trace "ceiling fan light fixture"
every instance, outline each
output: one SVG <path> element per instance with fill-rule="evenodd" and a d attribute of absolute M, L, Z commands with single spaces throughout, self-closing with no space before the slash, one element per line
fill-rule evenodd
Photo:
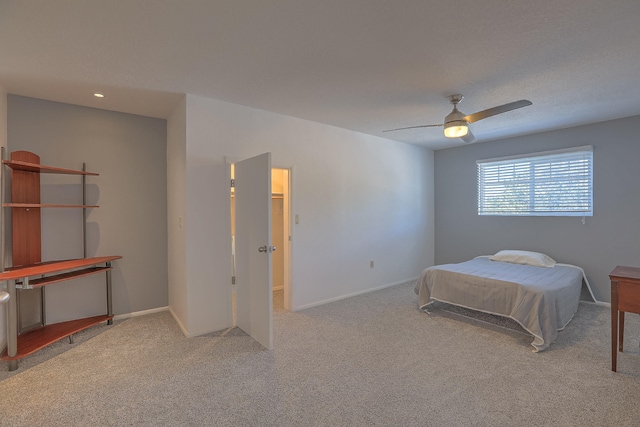
<path fill-rule="evenodd" d="M 466 143 L 474 142 L 475 138 L 469 129 L 469 124 L 503 113 L 520 108 L 532 105 L 532 102 L 528 100 L 520 100 L 483 110 L 470 115 L 466 115 L 457 109 L 457 105 L 462 101 L 463 95 L 459 94 L 455 94 L 447 97 L 453 107 L 452 111 L 445 118 L 443 124 L 432 124 L 413 126 L 386 130 L 382 132 L 396 131 L 410 129 L 444 126 L 444 135 L 448 138 L 462 138 Z"/>
<path fill-rule="evenodd" d="M 468 134 L 468 127 L 467 123 L 463 120 L 454 121 L 444 124 L 444 135 L 449 138 L 457 138 L 465 136 Z"/>

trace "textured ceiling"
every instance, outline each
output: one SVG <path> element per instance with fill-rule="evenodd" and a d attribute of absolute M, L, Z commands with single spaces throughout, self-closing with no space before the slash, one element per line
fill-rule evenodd
<path fill-rule="evenodd" d="M 437 1 L 415 0 L 219 0 L 0 0 L 0 85 L 9 93 L 156 117 L 166 118 L 183 93 L 200 95 L 437 149 L 462 144 L 461 140 L 446 140 L 440 127 L 384 133 L 385 129 L 441 122 L 452 109 L 445 96 L 459 92 L 466 97 L 458 107 L 467 114 L 516 100 L 529 98 L 533 105 L 471 124 L 478 142 L 640 114 L 640 0 L 561 0 L 463 0 Z M 91 95 L 98 90 L 107 96 L 100 101 Z"/>

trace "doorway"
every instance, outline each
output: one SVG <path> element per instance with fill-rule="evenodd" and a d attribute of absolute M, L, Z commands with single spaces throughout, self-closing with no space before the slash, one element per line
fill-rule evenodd
<path fill-rule="evenodd" d="M 290 260 L 290 245 L 291 237 L 290 228 L 290 201 L 289 180 L 290 170 L 281 168 L 272 168 L 272 245 L 276 246 L 277 250 L 273 253 L 272 262 L 272 273 L 273 307 L 274 311 L 291 311 Z"/>
<path fill-rule="evenodd" d="M 272 222 L 272 240 L 271 245 L 277 248 L 272 254 L 272 272 L 273 312 L 291 311 L 292 301 L 291 262 L 291 168 L 271 168 L 272 193 L 271 202 Z M 231 300 L 232 306 L 233 326 L 237 326 L 236 319 L 236 289 L 235 285 L 236 267 L 235 237 L 236 233 L 235 226 L 235 205 L 234 188 L 231 187 L 231 208 L 232 276 L 232 296 Z M 235 176 L 233 163 L 231 163 L 231 179 Z"/>

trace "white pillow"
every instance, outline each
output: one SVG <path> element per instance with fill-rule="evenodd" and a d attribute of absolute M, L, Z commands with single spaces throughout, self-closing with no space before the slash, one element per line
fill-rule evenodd
<path fill-rule="evenodd" d="M 556 264 L 555 260 L 544 254 L 536 252 L 517 250 L 503 250 L 490 257 L 490 260 L 494 261 L 505 262 L 542 267 L 552 267 Z"/>

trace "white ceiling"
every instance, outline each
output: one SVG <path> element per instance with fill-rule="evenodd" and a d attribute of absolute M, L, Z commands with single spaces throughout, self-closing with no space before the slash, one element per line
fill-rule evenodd
<path fill-rule="evenodd" d="M 452 109 L 445 96 L 459 92 L 466 96 L 459 108 L 467 114 L 516 100 L 529 98 L 533 105 L 471 124 L 478 142 L 640 114 L 640 0 L 563 0 L 270 0 L 0 0 L 0 85 L 9 93 L 166 119 L 183 93 L 200 95 L 437 149 L 462 144 L 461 140 L 446 140 L 440 127 L 384 133 L 385 129 L 441 122 Z M 91 95 L 98 90 L 107 96 L 100 101 Z"/>

